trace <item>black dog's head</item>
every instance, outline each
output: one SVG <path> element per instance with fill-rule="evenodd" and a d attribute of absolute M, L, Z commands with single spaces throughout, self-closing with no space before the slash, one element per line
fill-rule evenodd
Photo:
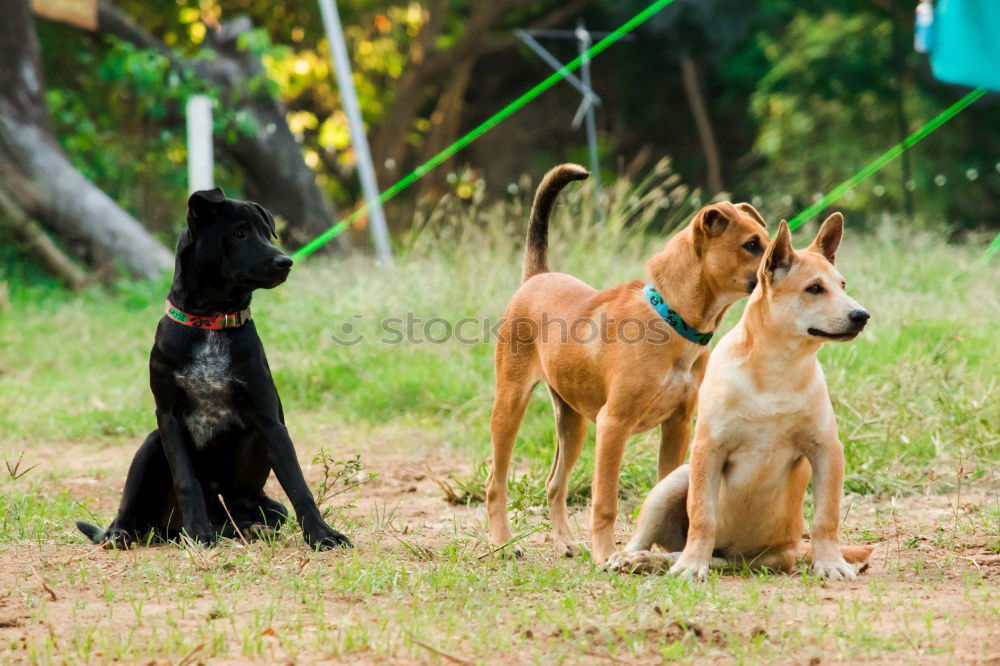
<path fill-rule="evenodd" d="M 293 264 L 292 260 L 270 242 L 275 236 L 275 221 L 269 212 L 258 204 L 226 198 L 222 189 L 193 192 L 188 201 L 187 225 L 178 242 L 174 289 L 183 289 L 188 297 L 197 295 L 194 300 L 201 302 L 241 300 L 257 288 L 274 288 L 285 281 Z"/>

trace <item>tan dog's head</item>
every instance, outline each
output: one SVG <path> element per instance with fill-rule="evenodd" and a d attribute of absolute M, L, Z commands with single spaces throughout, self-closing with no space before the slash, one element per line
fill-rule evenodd
<path fill-rule="evenodd" d="M 795 251 L 791 245 L 791 236 L 786 222 L 782 220 L 778 232 L 766 251 L 758 273 L 762 291 L 759 297 L 768 303 L 772 322 L 782 335 L 813 338 L 818 341 L 854 339 L 863 329 L 871 315 L 845 292 L 846 282 L 834 265 L 835 255 L 842 237 L 844 217 L 839 213 L 834 213 L 824 222 L 812 244 L 803 251 Z"/>
<path fill-rule="evenodd" d="M 720 202 L 706 206 L 697 213 L 687 228 L 668 243 L 668 249 L 675 243 L 689 243 L 701 268 L 701 278 L 714 294 L 732 302 L 752 292 L 758 281 L 758 267 L 768 243 L 765 221 L 752 205 L 745 203 Z M 664 251 L 653 257 L 647 266 L 652 275 L 662 275 L 675 258 L 670 252 Z"/>

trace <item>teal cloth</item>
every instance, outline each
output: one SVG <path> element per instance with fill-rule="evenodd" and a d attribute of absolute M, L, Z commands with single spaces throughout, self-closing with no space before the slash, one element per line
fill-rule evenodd
<path fill-rule="evenodd" d="M 936 4 L 934 26 L 934 46 L 931 55 L 932 69 L 935 77 L 944 82 L 985 88 L 1000 92 L 1000 0 L 938 0 Z"/>

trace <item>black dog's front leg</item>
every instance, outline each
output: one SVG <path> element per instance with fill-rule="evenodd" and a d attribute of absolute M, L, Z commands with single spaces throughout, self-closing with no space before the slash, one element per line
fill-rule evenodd
<path fill-rule="evenodd" d="M 186 444 L 187 440 L 181 425 L 175 415 L 166 410 L 157 412 L 157 416 L 160 436 L 171 474 L 178 507 L 180 511 L 185 532 L 194 540 L 205 545 L 215 545 L 217 537 L 208 517 L 206 504 L 201 485 L 194 472 Z"/>
<path fill-rule="evenodd" d="M 277 420 L 268 420 L 261 428 L 271 465 L 279 482 L 292 504 L 307 543 L 317 549 L 325 550 L 337 547 L 352 547 L 350 540 L 344 535 L 328 526 L 323 519 L 313 496 L 304 479 L 293 444 L 284 425 Z"/>

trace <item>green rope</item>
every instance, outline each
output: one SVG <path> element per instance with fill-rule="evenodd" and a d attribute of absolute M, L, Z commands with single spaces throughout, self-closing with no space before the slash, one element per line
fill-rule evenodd
<path fill-rule="evenodd" d="M 383 203 L 406 189 L 429 172 L 529 103 L 560 81 L 568 74 L 579 68 L 585 58 L 594 58 L 675 0 L 657 0 L 650 5 L 568 64 L 545 79 L 423 164 L 379 195 L 378 201 Z M 367 212 L 369 206 L 365 204 L 312 241 L 295 252 L 293 256 L 296 260 L 304 259 L 344 231 L 356 220 Z"/>
<path fill-rule="evenodd" d="M 987 264 L 1000 250 L 1000 233 L 998 233 L 979 259 L 979 263 L 983 265 Z"/>
<path fill-rule="evenodd" d="M 978 87 L 950 106 L 920 128 L 867 165 L 856 174 L 837 186 L 826 195 L 790 220 L 787 225 L 793 230 L 800 226 L 843 195 L 847 190 L 856 186 L 948 121 L 981 97 L 986 94 L 986 90 Z"/>
<path fill-rule="evenodd" d="M 432 170 L 525 106 L 581 66 L 584 59 L 595 57 L 675 0 L 656 0 L 588 50 L 526 92 L 462 137 L 418 167 L 379 195 L 378 202 L 383 203 L 405 190 Z M 936 130 L 987 93 L 985 89 L 978 87 L 950 106 L 903 140 L 888 150 L 789 221 L 788 225 L 793 231 L 842 196 L 848 190 L 860 184 L 911 147 Z M 366 204 L 292 254 L 296 260 L 304 259 L 343 232 L 369 210 Z M 982 260 L 987 261 L 1000 252 L 1000 233 L 983 254 Z"/>

